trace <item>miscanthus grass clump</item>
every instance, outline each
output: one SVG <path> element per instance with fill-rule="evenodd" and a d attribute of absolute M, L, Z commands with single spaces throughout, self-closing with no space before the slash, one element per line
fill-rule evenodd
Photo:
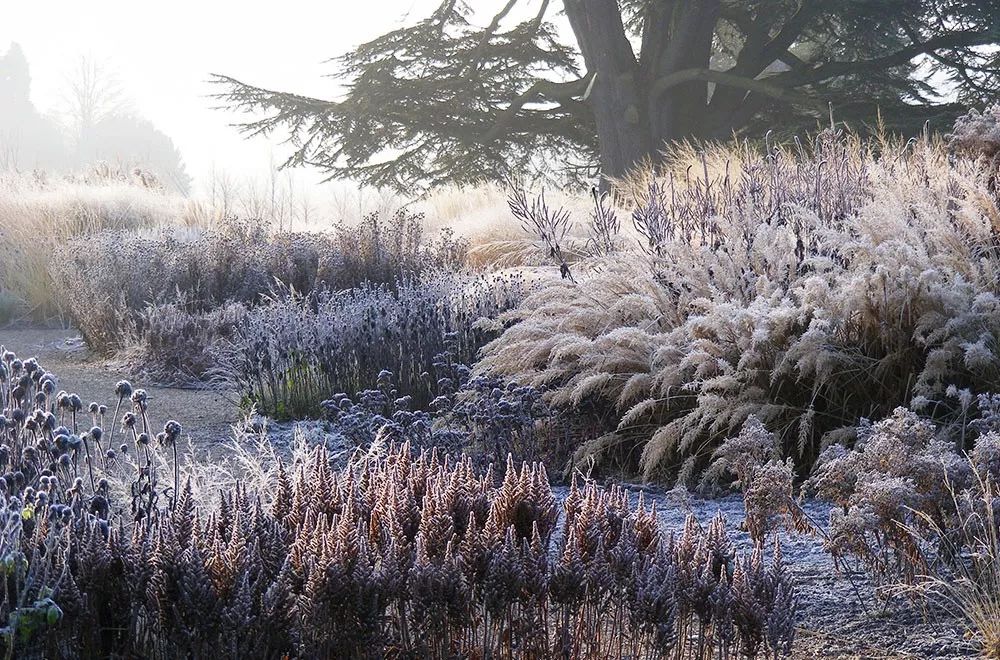
<path fill-rule="evenodd" d="M 624 250 L 559 266 L 573 276 L 548 280 L 502 319 L 510 327 L 487 347 L 477 368 L 547 390 L 547 401 L 558 409 L 599 420 L 592 439 L 579 447 L 578 460 L 622 460 L 646 477 L 694 482 L 719 444 L 753 414 L 777 434 L 781 455 L 793 458 L 798 475 L 805 474 L 827 444 L 855 435 L 858 418 L 883 418 L 899 405 L 922 404 L 940 425 L 960 422 L 962 410 L 947 394 L 948 386 L 980 392 L 1000 389 L 996 336 L 1000 336 L 1000 260 L 996 249 L 1000 215 L 990 173 L 981 159 L 953 154 L 931 135 L 906 143 L 864 142 L 828 129 L 809 143 L 757 150 L 748 146 L 679 149 L 664 168 L 622 184 L 632 199 L 632 229 L 640 241 L 628 240 Z"/>
<path fill-rule="evenodd" d="M 2 353 L 0 439 L 0 567 L 6 582 L 0 601 L 0 646 L 12 657 L 430 657 L 768 657 L 789 652 L 794 638 L 796 592 L 776 545 L 770 560 L 761 546 L 748 557 L 735 553 L 721 516 L 703 529 L 692 518 L 674 534 L 660 529 L 655 511 L 620 490 L 575 483 L 560 507 L 541 463 L 477 471 L 468 457 L 453 461 L 432 450 L 417 452 L 393 443 L 357 455 L 343 471 L 334 471 L 323 447 L 287 465 L 279 461 L 253 486 L 228 487 L 206 500 L 175 469 L 180 426 L 170 421 L 152 439 L 147 394 L 123 381 L 117 386 L 111 416 L 122 414 L 117 440 L 101 428 L 110 410 L 95 403 L 85 409 L 78 396 L 55 392 L 54 378 L 35 363 Z M 134 472 L 130 488 L 123 492 L 110 487 L 105 475 L 127 466 Z M 153 455 L 157 444 L 172 454 L 174 471 L 163 471 Z M 77 430 L 82 421 L 94 425 L 80 436 Z"/>
<path fill-rule="evenodd" d="M 519 301 L 528 285 L 517 272 L 476 276 L 436 271 L 418 279 L 402 280 L 394 287 L 366 285 L 340 292 L 321 291 L 305 297 L 292 290 L 251 311 L 238 330 L 230 348 L 221 358 L 221 373 L 227 385 L 239 392 L 245 405 L 277 418 L 319 417 L 322 402 L 339 393 L 353 393 L 379 386 L 379 374 L 385 369 L 394 376 L 390 400 L 409 395 L 417 407 L 426 407 L 436 394 L 435 362 L 446 352 L 458 363 L 473 363 L 480 347 L 496 335 L 492 321 Z"/>
<path fill-rule="evenodd" d="M 124 172 L 101 164 L 86 172 L 75 176 L 51 177 L 37 171 L 27 175 L 8 171 L 0 173 L 0 296 L 9 295 L 18 305 L 18 314 L 37 322 L 49 321 L 62 315 L 62 297 L 49 272 L 54 250 L 69 241 L 107 231 L 144 231 L 159 227 L 192 226 L 193 219 L 187 214 L 187 202 L 182 196 L 165 191 L 149 173 L 139 170 Z"/>

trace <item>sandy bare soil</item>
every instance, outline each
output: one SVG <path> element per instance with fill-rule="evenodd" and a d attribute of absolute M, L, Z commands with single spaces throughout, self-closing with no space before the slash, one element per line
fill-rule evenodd
<path fill-rule="evenodd" d="M 849 580 L 837 571 L 818 538 L 799 534 L 781 535 L 785 560 L 796 576 L 800 595 L 799 616 L 800 626 L 794 658 L 952 658 L 976 656 L 975 648 L 963 638 L 962 622 L 938 615 L 927 615 L 900 598 L 887 604 L 875 599 L 872 587 L 862 574 L 854 577 L 863 605 Z M 115 407 L 114 385 L 125 373 L 124 367 L 92 355 L 72 330 L 21 329 L 0 331 L 0 344 L 24 358 L 36 356 L 43 367 L 59 376 L 58 388 L 79 394 L 86 404 L 93 401 Z M 170 419 L 179 420 L 196 449 L 209 450 L 233 437 L 229 426 L 241 418 L 236 406 L 226 393 L 205 389 L 166 387 L 136 380 L 132 383 L 149 391 L 151 417 L 155 425 Z M 648 504 L 655 501 L 666 529 L 680 529 L 689 511 L 705 524 L 720 510 L 734 529 L 743 519 L 742 501 L 735 496 L 710 501 L 651 489 L 644 495 Z M 822 503 L 810 502 L 804 507 L 815 521 L 827 521 L 828 510 Z M 733 537 L 739 549 L 748 553 L 753 546 L 747 534 L 737 531 Z M 286 435 L 292 425 L 275 425 L 276 436 Z M 556 487 L 557 496 L 565 496 L 566 487 Z M 275 437 L 276 442 L 287 442 L 287 437 Z"/>
<path fill-rule="evenodd" d="M 22 359 L 36 357 L 44 369 L 58 376 L 57 388 L 78 394 L 86 406 L 91 402 L 108 405 L 110 411 L 114 410 L 117 398 L 114 394 L 116 381 L 127 377 L 124 367 L 91 354 L 74 330 L 31 329 L 0 329 L 0 344 L 13 351 Z M 180 422 L 184 431 L 198 449 L 206 449 L 231 438 L 230 425 L 240 417 L 237 407 L 226 393 L 207 389 L 168 387 L 130 379 L 134 387 L 147 389 L 151 422 L 157 429 L 170 418 Z"/>

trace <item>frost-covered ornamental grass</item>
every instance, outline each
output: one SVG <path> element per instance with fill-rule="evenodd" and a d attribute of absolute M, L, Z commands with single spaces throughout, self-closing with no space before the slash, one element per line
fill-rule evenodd
<path fill-rule="evenodd" d="M 187 207 L 184 198 L 164 192 L 148 174 L 143 172 L 123 173 L 101 166 L 82 176 L 50 181 L 43 177 L 7 173 L 0 175 L 0 290 L 19 300 L 21 314 L 43 321 L 59 314 L 60 306 L 57 291 L 48 272 L 55 248 L 71 239 L 104 231 L 139 231 L 157 227 L 190 225 L 195 220 L 186 213 Z"/>
<path fill-rule="evenodd" d="M 487 347 L 477 368 L 548 390 L 547 399 L 555 408 L 604 420 L 577 458 L 628 457 L 645 476 L 692 481 L 722 439 L 734 434 L 752 413 L 779 436 L 783 456 L 794 456 L 799 470 L 808 469 L 826 444 L 853 437 L 858 419 L 886 417 L 896 406 L 913 404 L 944 425 L 963 419 L 961 400 L 946 393 L 1000 389 L 1000 247 L 1000 218 L 991 170 L 978 158 L 949 154 L 945 144 L 928 136 L 908 143 L 864 142 L 828 130 L 808 144 L 759 152 L 747 146 L 679 150 L 664 169 L 626 183 L 634 196 L 633 226 L 643 239 L 614 254 L 572 264 L 573 279 L 550 280 L 502 319 L 512 326 Z"/>

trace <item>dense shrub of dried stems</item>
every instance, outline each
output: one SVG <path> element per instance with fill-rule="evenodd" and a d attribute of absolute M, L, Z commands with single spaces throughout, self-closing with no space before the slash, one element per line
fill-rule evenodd
<path fill-rule="evenodd" d="M 220 357 L 220 372 L 227 385 L 239 392 L 245 404 L 271 416 L 282 418 L 316 417 L 321 411 L 321 403 L 338 393 L 356 393 L 376 386 L 383 369 L 392 373 L 395 392 L 390 400 L 409 395 L 417 407 L 426 407 L 438 392 L 438 379 L 434 365 L 446 351 L 453 360 L 467 365 L 475 360 L 480 347 L 497 334 L 489 322 L 519 302 L 528 285 L 518 273 L 471 275 L 433 271 L 418 279 L 401 280 L 393 287 L 366 284 L 339 292 L 320 291 L 306 297 L 292 291 L 252 310 L 238 329 L 230 350 Z"/>
<path fill-rule="evenodd" d="M 48 320 L 61 314 L 60 297 L 48 271 L 54 250 L 69 240 L 105 231 L 141 231 L 164 226 L 188 226 L 192 219 L 187 215 L 184 198 L 166 193 L 149 173 L 141 171 L 125 172 L 104 166 L 95 166 L 90 171 L 63 179 L 51 179 L 39 173 L 30 176 L 13 173 L 0 174 L 0 291 L 19 304 L 10 316 L 20 315 L 39 321 Z"/>
<path fill-rule="evenodd" d="M 794 498 L 792 466 L 778 459 L 779 442 L 752 416 L 738 435 L 725 441 L 715 454 L 714 469 L 736 476 L 745 498 L 747 531 L 760 543 L 780 525 L 820 535 L 838 567 L 852 573 L 859 565 L 877 587 L 876 594 L 883 599 L 902 592 L 965 618 L 987 657 L 1000 657 L 1000 484 L 1000 396 L 981 395 L 978 399 L 978 417 L 971 422 L 971 431 L 979 436 L 966 456 L 956 449 L 956 440 L 910 410 L 899 408 L 888 418 L 874 423 L 863 421 L 853 447 L 837 443 L 823 451 L 801 492 L 833 504 L 828 522 L 809 520 Z"/>
<path fill-rule="evenodd" d="M 101 233 L 74 240 L 57 247 L 48 269 L 59 291 L 59 300 L 90 347 L 103 354 L 112 354 L 130 347 L 142 357 L 139 361 L 164 375 L 204 376 L 211 366 L 210 345 L 231 338 L 236 324 L 244 316 L 236 306 L 253 307 L 280 289 L 306 294 L 319 290 L 337 291 L 365 283 L 393 287 L 398 279 L 415 277 L 431 268 L 455 270 L 464 259 L 464 243 L 445 233 L 433 241 L 425 240 L 419 216 L 400 210 L 386 219 L 370 214 L 356 227 L 337 226 L 332 233 L 270 233 L 262 224 L 229 218 L 212 230 L 193 233 L 163 232 L 158 236 L 144 237 L 131 233 Z"/>
<path fill-rule="evenodd" d="M 692 519 L 675 535 L 660 530 L 654 509 L 631 502 L 624 490 L 574 484 L 561 507 L 556 502 L 543 466 L 508 463 L 502 477 L 491 468 L 478 472 L 467 458 L 453 461 L 393 444 L 356 457 L 345 470 L 334 472 L 322 447 L 288 466 L 279 462 L 260 485 L 230 487 L 207 499 L 180 478 L 176 449 L 182 430 L 172 421 L 153 437 L 145 393 L 120 382 L 109 407 L 94 403 L 86 410 L 77 396 L 55 391 L 55 378 L 36 363 L 4 351 L 0 357 L 0 464 L 0 569 L 6 578 L 0 600 L 0 645 L 14 657 L 565 657 L 769 657 L 789 652 L 794 636 L 795 592 L 777 546 L 770 562 L 759 547 L 750 557 L 735 554 L 720 517 L 703 529 Z M 119 493 L 109 482 L 124 476 L 130 487 Z"/>

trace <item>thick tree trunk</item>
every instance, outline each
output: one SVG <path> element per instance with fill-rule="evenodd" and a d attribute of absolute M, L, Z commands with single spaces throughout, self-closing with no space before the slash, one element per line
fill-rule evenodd
<path fill-rule="evenodd" d="M 581 49 L 588 71 L 596 76 L 591 85 L 588 103 L 592 110 L 597 130 L 602 170 L 604 178 L 622 176 L 634 166 L 654 153 L 649 138 L 649 125 L 643 95 L 641 72 L 625 33 L 621 13 L 616 0 L 565 0 L 566 12 Z"/>
<path fill-rule="evenodd" d="M 686 0 L 678 2 L 661 1 L 653 3 L 650 12 L 655 18 L 656 24 L 648 24 L 643 36 L 643 42 L 652 41 L 656 50 L 644 53 L 642 64 L 646 79 L 646 89 L 651 90 L 658 79 L 684 69 L 709 68 L 712 52 L 712 43 L 720 9 L 720 0 Z M 650 118 L 650 138 L 659 150 L 669 141 L 691 137 L 701 137 L 705 126 L 708 86 L 706 82 L 697 80 L 678 85 L 661 95 L 649 94 L 647 100 Z"/>
<path fill-rule="evenodd" d="M 660 96 L 651 93 L 658 78 L 686 68 L 708 68 L 715 26 L 719 16 L 720 0 L 657 0 L 651 3 L 644 18 L 642 50 L 638 61 L 625 30 L 618 0 L 565 0 L 565 8 L 589 72 L 595 76 L 588 99 L 597 129 L 602 171 L 605 178 L 621 177 L 636 165 L 656 155 L 668 141 L 699 135 L 703 128 L 708 95 L 707 83 L 696 80 L 675 86 Z"/>
<path fill-rule="evenodd" d="M 644 110 L 644 102 L 635 77 L 630 74 L 621 74 L 601 85 L 597 80 L 592 92 L 591 103 L 598 135 L 603 176 L 612 178 L 622 176 L 654 154 L 653 145 L 649 139 L 649 119 Z"/>

